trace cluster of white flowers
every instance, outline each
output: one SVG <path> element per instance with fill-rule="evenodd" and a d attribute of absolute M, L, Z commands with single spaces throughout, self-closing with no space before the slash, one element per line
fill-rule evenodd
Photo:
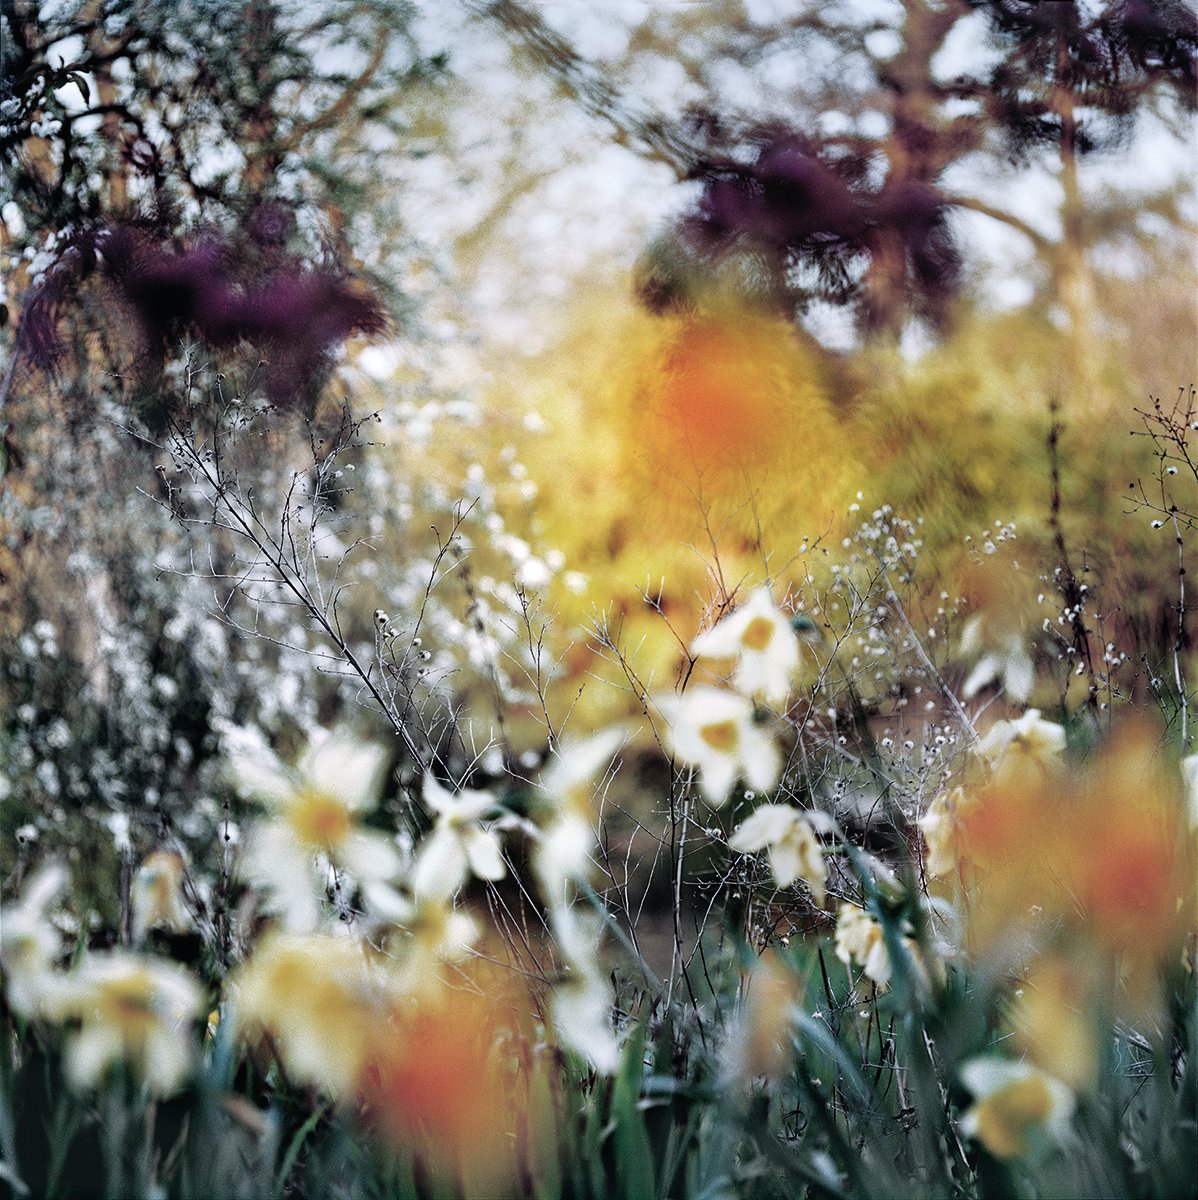
<path fill-rule="evenodd" d="M 196 1055 L 193 1027 L 204 1008 L 204 992 L 198 981 L 185 969 L 173 963 L 123 950 L 85 952 L 68 970 L 60 965 L 64 941 L 49 919 L 49 911 L 68 885 L 67 871 L 58 864 L 48 864 L 28 879 L 20 901 L 0 911 L 0 958 L 7 985 L 7 1000 L 14 1011 L 24 1016 L 58 1023 L 77 1023 L 66 1044 L 66 1072 L 74 1087 L 96 1087 L 117 1062 L 127 1061 L 154 1095 L 174 1093 L 186 1077 Z M 138 923 L 154 923 L 155 913 L 143 909 Z"/>
<path fill-rule="evenodd" d="M 692 640 L 691 654 L 734 660 L 730 690 L 700 684 L 680 696 L 660 697 L 656 703 L 668 722 L 670 746 L 675 757 L 699 770 L 699 792 L 712 807 L 722 807 L 739 779 L 756 792 L 771 792 L 778 783 L 783 765 L 781 752 L 771 732 L 759 718 L 758 702 L 781 706 L 788 702 L 799 661 L 799 639 L 785 615 L 776 607 L 766 586 L 756 589 L 744 604 Z M 816 904 L 824 903 L 826 872 L 821 845 L 807 815 L 793 805 L 763 804 L 735 831 L 728 844 L 735 852 L 752 854 L 766 849 L 777 885 L 785 889 L 800 878 L 808 884 Z"/>
<path fill-rule="evenodd" d="M 483 934 L 480 923 L 458 900 L 469 878 L 495 882 L 507 874 L 500 834 L 504 828 L 521 827 L 534 838 L 533 866 L 565 973 L 550 1006 L 558 1036 L 603 1072 L 615 1069 L 622 1043 L 611 1021 L 615 996 L 597 961 L 603 927 L 579 910 L 578 889 L 588 875 L 596 839 L 592 797 L 596 779 L 606 771 L 624 735 L 612 729 L 581 742 L 561 745 L 535 785 L 543 819 L 535 825 L 506 811 L 492 791 L 450 788 L 426 773 L 421 795 L 434 824 L 413 852 L 403 853 L 396 839 L 361 826 L 359 819 L 377 806 L 385 774 L 386 753 L 344 734 L 332 734 L 311 746 L 294 769 L 284 766 L 260 741 L 234 740 L 230 755 L 233 779 L 245 794 L 264 803 L 268 816 L 248 829 L 239 870 L 259 891 L 278 924 L 275 938 L 253 954 L 238 986 L 249 1023 L 278 1032 L 301 1074 L 313 1080 L 318 1020 L 294 1018 L 272 999 L 276 976 L 325 957 L 349 954 L 339 943 L 358 944 L 352 970 L 361 979 L 354 1003 L 384 1004 L 435 994 L 444 981 L 444 966 L 471 955 Z M 343 920 L 330 927 L 325 896 L 331 877 L 344 897 L 358 895 L 363 903 L 362 937 L 347 931 Z M 337 1002 L 345 987 L 332 979 L 318 989 L 329 1003 Z M 334 1090 L 345 1081 L 322 1080 Z"/>

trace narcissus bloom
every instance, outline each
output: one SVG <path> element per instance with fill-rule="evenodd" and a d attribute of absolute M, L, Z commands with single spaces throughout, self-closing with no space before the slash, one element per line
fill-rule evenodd
<path fill-rule="evenodd" d="M 860 964 L 866 977 L 870 979 L 881 989 L 888 987 L 893 974 L 893 966 L 882 927 L 870 913 L 854 904 L 842 903 L 839 908 L 835 939 L 835 952 L 837 957 L 849 967 L 854 961 Z M 923 985 L 931 988 L 933 979 L 942 987 L 945 976 L 944 962 L 934 954 L 926 958 L 918 942 L 912 936 L 903 936 L 901 940 Z"/>
<path fill-rule="evenodd" d="M 961 654 L 968 659 L 980 655 L 973 669 L 962 686 L 962 698 L 969 699 L 993 682 L 999 682 L 1008 698 L 1017 703 L 1026 703 L 1031 694 L 1034 683 L 1034 663 L 1028 648 L 1028 639 L 1021 631 L 994 624 L 984 612 L 971 616 L 963 628 L 960 646 Z"/>
<path fill-rule="evenodd" d="M 565 890 L 570 881 L 584 878 L 591 867 L 591 854 L 596 843 L 595 822 L 592 799 L 596 780 L 606 771 L 623 738 L 621 730 L 608 729 L 579 742 L 561 744 L 552 762 L 542 771 L 537 785 L 538 791 L 551 808 L 551 817 L 542 828 L 533 855 L 533 863 L 544 900 L 552 906 L 566 901 Z"/>
<path fill-rule="evenodd" d="M 181 855 L 170 851 L 156 851 L 147 856 L 136 872 L 132 885 L 132 930 L 135 941 L 141 941 L 151 929 L 160 928 L 175 933 L 184 933 L 192 928 L 193 922 L 185 904 L 182 890 L 185 867 Z"/>
<path fill-rule="evenodd" d="M 755 789 L 768 792 L 777 784 L 782 765 L 780 753 L 772 738 L 755 722 L 752 702 L 743 696 L 711 687 L 694 687 L 680 697 L 662 697 L 656 702 L 669 723 L 669 739 L 673 753 L 682 761 L 698 768 L 700 792 L 713 807 L 721 807 L 739 777 Z"/>
<path fill-rule="evenodd" d="M 891 977 L 892 968 L 882 929 L 878 922 L 865 910 L 855 905 L 844 903 L 839 907 L 835 938 L 835 954 L 848 967 L 854 960 L 863 967 L 865 975 L 880 987 L 886 987 Z"/>
<path fill-rule="evenodd" d="M 445 980 L 444 964 L 460 962 L 469 957 L 482 932 L 479 922 L 469 912 L 455 908 L 451 897 L 430 894 L 408 896 L 392 889 L 380 889 L 375 893 L 372 914 L 376 921 L 370 940 L 385 951 L 384 964 L 391 989 L 401 995 L 433 994 L 441 990 Z"/>
<path fill-rule="evenodd" d="M 506 873 L 499 836 L 482 822 L 482 816 L 499 807 L 495 797 L 488 791 L 464 789 L 455 794 L 447 790 L 431 775 L 425 775 L 422 794 L 426 804 L 436 815 L 436 826 L 421 846 L 411 878 L 412 891 L 421 897 L 449 897 L 456 893 L 470 874 L 485 880 L 493 881 L 503 878 Z"/>
<path fill-rule="evenodd" d="M 67 1075 L 76 1087 L 92 1087 L 99 1083 L 110 1066 L 121 1060 L 128 1061 L 153 1094 L 165 1095 L 177 1090 L 191 1067 L 194 1049 L 191 1026 L 207 1009 L 203 990 L 193 976 L 177 964 L 120 951 L 92 952 L 66 980 L 53 1014 L 60 1020 L 79 1018 L 82 1027 L 68 1041 L 66 1061 Z"/>
<path fill-rule="evenodd" d="M 1100 1050 L 1096 1009 L 1097 1005 L 1096 971 L 1079 956 L 1071 961 L 1055 953 L 1034 960 L 1013 1001 L 1008 1016 L 1015 1043 L 1038 1066 L 1077 1092 L 1089 1088 L 1097 1078 Z"/>
<path fill-rule="evenodd" d="M 995 723 L 979 741 L 977 749 L 996 771 L 1013 768 L 1022 764 L 1031 764 L 1047 770 L 1056 768 L 1066 747 L 1066 732 L 1062 725 L 1042 719 L 1038 709 L 1029 709 L 1015 721 L 1001 720 Z"/>
<path fill-rule="evenodd" d="M 743 1086 L 762 1076 L 774 1079 L 783 1077 L 794 1059 L 794 1047 L 791 1039 L 802 991 L 801 983 L 793 971 L 768 951 L 755 965 L 751 973 L 745 978 L 743 1000 L 725 1049 L 725 1069 L 733 1081 Z"/>
<path fill-rule="evenodd" d="M 551 1013 L 554 1026 L 561 1042 L 586 1057 L 595 1069 L 604 1073 L 612 1073 L 618 1065 L 622 1043 L 612 1024 L 614 998 L 612 984 L 599 967 L 599 949 L 602 937 L 602 927 L 597 913 L 581 911 L 576 907 L 551 909 L 549 916 L 559 953 L 567 970 L 566 978 L 554 991 L 551 1001 Z"/>
<path fill-rule="evenodd" d="M 1030 1150 L 1029 1136 L 1037 1130 L 1058 1141 L 1067 1133 L 1074 1106 L 1074 1096 L 1063 1083 L 1030 1064 L 984 1057 L 970 1060 L 962 1065 L 959 1076 L 977 1100 L 960 1121 L 962 1132 L 978 1140 L 994 1155 L 1001 1158 L 1020 1157 Z"/>
<path fill-rule="evenodd" d="M 755 590 L 744 604 L 692 640 L 691 654 L 736 658 L 736 666 L 732 681 L 734 687 L 748 698 L 757 697 L 769 704 L 784 704 L 790 694 L 793 675 L 799 663 L 799 641 L 787 618 L 776 608 L 766 586 Z"/>
<path fill-rule="evenodd" d="M 64 866 L 51 863 L 39 869 L 27 880 L 18 903 L 0 908 L 0 963 L 3 967 L 8 1003 L 17 1014 L 32 1018 L 54 995 L 61 976 L 55 969 L 61 949 L 61 938 L 48 919 L 46 911 L 65 889 L 70 878 Z"/>
<path fill-rule="evenodd" d="M 962 786 L 938 794 L 918 822 L 919 829 L 923 835 L 927 850 L 925 869 L 928 875 L 934 877 L 949 876 L 957 869 L 961 851 L 957 822 L 957 811 L 968 804 L 968 795 Z"/>
<path fill-rule="evenodd" d="M 803 879 L 809 885 L 814 902 L 821 907 L 826 899 L 825 887 L 827 871 L 822 848 L 808 820 L 800 810 L 790 805 L 766 804 L 759 807 L 734 833 L 728 843 L 730 848 L 741 853 L 752 853 L 765 849 L 768 853 L 771 870 L 779 887 L 787 888 L 797 879 Z"/>
<path fill-rule="evenodd" d="M 265 935 L 232 981 L 239 1023 L 251 1035 L 268 1033 L 286 1071 L 295 1081 L 314 1086 L 338 1097 L 354 1088 L 365 1068 L 378 1024 L 384 1017 L 389 1003 L 384 973 L 370 958 L 357 938 L 322 934 L 300 935 L 273 930 Z"/>
<path fill-rule="evenodd" d="M 324 872 L 316 866 L 318 858 L 348 873 L 363 886 L 395 878 L 403 864 L 395 844 L 384 834 L 360 828 L 359 817 L 377 805 L 389 756 L 383 748 L 340 735 L 331 735 L 310 747 L 294 770 L 286 768 L 265 746 L 235 745 L 230 758 L 234 781 L 244 794 L 265 804 L 272 819 L 254 825 L 247 834 L 240 864 L 242 876 L 265 891 L 269 907 L 289 929 L 312 931 L 319 921 Z"/>

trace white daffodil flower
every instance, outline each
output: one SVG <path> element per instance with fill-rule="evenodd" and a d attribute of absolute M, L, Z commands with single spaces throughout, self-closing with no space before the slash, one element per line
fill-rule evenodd
<path fill-rule="evenodd" d="M 61 938 L 46 916 L 49 907 L 67 887 L 69 877 L 65 867 L 56 862 L 39 868 L 26 882 L 18 903 L 0 908 L 0 963 L 3 967 L 8 1002 L 14 1011 L 26 1017 L 35 1016 L 53 996 L 62 974 L 55 969 L 61 950 Z"/>
<path fill-rule="evenodd" d="M 56 1019 L 79 1018 L 82 1027 L 69 1040 L 66 1053 L 67 1075 L 77 1088 L 96 1087 L 112 1064 L 126 1059 L 153 1094 L 166 1095 L 176 1091 L 192 1067 L 194 1044 L 188 1027 L 206 1011 L 204 991 L 193 976 L 177 964 L 120 951 L 92 952 L 68 979 L 56 1003 Z"/>
<path fill-rule="evenodd" d="M 356 937 L 321 933 L 296 935 L 275 929 L 267 932 L 235 975 L 230 986 L 239 1028 L 252 1036 L 260 1030 L 269 1033 L 289 1075 L 298 1082 L 315 1086 L 335 1096 L 349 1093 L 358 1085 L 389 1010 L 385 973 L 372 959 L 365 944 Z"/>
<path fill-rule="evenodd" d="M 542 796 L 552 807 L 553 815 L 542 828 L 533 855 L 533 864 L 544 899 L 551 905 L 564 903 L 569 882 L 585 878 L 591 868 L 591 855 L 596 843 L 593 795 L 596 781 L 606 770 L 624 738 L 620 729 L 608 729 L 582 741 L 560 745 L 553 761 L 541 773 L 537 787 Z"/>
<path fill-rule="evenodd" d="M 347 873 L 364 886 L 396 877 L 403 865 L 397 848 L 385 834 L 360 828 L 359 817 L 377 806 L 389 756 L 383 748 L 336 733 L 309 747 L 295 769 L 286 768 L 265 745 L 234 744 L 229 758 L 234 781 L 243 794 L 264 804 L 271 819 L 254 824 L 245 836 L 239 869 L 242 876 L 265 892 L 267 905 L 293 931 L 310 931 L 318 925 L 325 873 L 318 865 L 318 858 Z"/>
<path fill-rule="evenodd" d="M 853 904 L 842 903 L 839 908 L 835 939 L 835 955 L 848 967 L 854 960 L 861 965 L 864 975 L 875 983 L 879 989 L 887 989 L 893 974 L 893 966 L 882 927 L 869 912 Z M 930 988 L 935 984 L 942 987 L 946 978 L 943 961 L 933 953 L 927 958 L 914 938 L 905 934 L 901 940 L 923 985 Z"/>
<path fill-rule="evenodd" d="M 384 948 L 389 958 L 387 973 L 392 991 L 406 996 L 437 993 L 444 982 L 444 964 L 460 962 L 470 956 L 483 933 L 478 920 L 468 912 L 455 908 L 451 897 L 439 895 L 410 896 L 384 886 L 373 893 L 371 915 L 375 923 L 370 941 Z"/>
<path fill-rule="evenodd" d="M 737 661 L 731 684 L 744 695 L 777 705 L 784 704 L 790 695 L 794 673 L 799 664 L 799 641 L 788 619 L 774 605 L 768 588 L 763 586 L 755 590 L 744 604 L 692 639 L 691 654 L 718 657 L 734 657 Z"/>
<path fill-rule="evenodd" d="M 140 943 L 152 928 L 162 928 L 174 933 L 185 933 L 193 927 L 193 920 L 185 904 L 182 890 L 185 870 L 184 862 L 180 854 L 170 851 L 155 851 L 146 857 L 135 874 L 131 890 L 133 939 Z"/>
<path fill-rule="evenodd" d="M 1063 1140 L 1068 1131 L 1075 1104 L 1074 1095 L 1066 1085 L 1029 1063 L 1011 1061 L 990 1057 L 979 1057 L 963 1063 L 959 1076 L 977 1100 L 961 1120 L 961 1132 L 979 1141 L 998 1158 L 1011 1158 L 1025 1155 L 1029 1149 L 1028 1134 L 1039 1128 L 1056 1141 Z"/>
<path fill-rule="evenodd" d="M 603 930 L 597 913 L 580 911 L 575 907 L 558 907 L 549 911 L 549 919 L 560 955 L 567 969 L 567 977 L 555 990 L 551 999 L 551 1016 L 560 1041 L 587 1058 L 596 1070 L 610 1075 L 618 1066 L 622 1042 L 611 1021 L 614 1004 L 612 985 L 600 968 L 598 956 Z"/>
<path fill-rule="evenodd" d="M 784 889 L 801 877 L 808 885 L 815 903 L 821 908 L 826 898 L 825 888 L 827 871 L 822 848 L 809 821 L 799 809 L 790 805 L 766 804 L 757 808 L 729 839 L 729 848 L 741 853 L 754 853 L 764 849 L 768 854 L 771 870 L 779 887 Z"/>
<path fill-rule="evenodd" d="M 853 960 L 861 965 L 865 975 L 881 988 L 888 986 L 893 971 L 882 928 L 869 912 L 855 905 L 844 903 L 839 908 L 835 937 L 835 954 L 848 967 Z"/>
<path fill-rule="evenodd" d="M 987 626 L 984 613 L 969 617 L 962 631 L 960 649 L 965 658 L 972 658 L 981 651 L 981 656 L 962 686 L 962 697 L 969 700 L 992 682 L 1000 682 L 1005 694 L 1016 703 L 1026 703 L 1031 694 L 1034 683 L 1034 662 L 1028 650 L 1028 642 L 1023 633 L 1013 630 L 1001 630 L 987 640 L 984 631 Z"/>
<path fill-rule="evenodd" d="M 431 899 L 453 897 L 471 873 L 482 880 L 494 881 L 503 878 L 506 873 L 499 836 L 480 822 L 485 813 L 500 806 L 491 792 L 465 789 L 455 794 L 447 790 L 430 774 L 425 774 L 423 786 L 423 797 L 426 804 L 436 815 L 436 825 L 421 846 L 411 875 L 411 889 L 418 897 Z"/>
<path fill-rule="evenodd" d="M 614 997 L 610 983 L 598 974 L 584 973 L 573 976 L 555 990 L 551 999 L 551 1015 L 557 1032 L 563 1043 L 585 1057 L 596 1070 L 604 1074 L 613 1074 L 619 1063 L 621 1043 L 611 1024 Z"/>
<path fill-rule="evenodd" d="M 1042 719 L 1038 709 L 1029 709 L 1015 721 L 1001 720 L 995 723 L 979 741 L 977 747 L 978 753 L 997 770 L 1009 759 L 1013 761 L 1020 758 L 1046 768 L 1056 765 L 1066 747 L 1066 731 L 1062 725 Z"/>
<path fill-rule="evenodd" d="M 705 799 L 714 807 L 722 806 L 739 777 L 755 789 L 768 792 L 776 785 L 782 769 L 781 755 L 772 738 L 755 722 L 753 703 L 743 696 L 716 688 L 703 686 L 693 688 L 680 697 L 662 697 L 656 702 L 669 724 L 669 738 L 674 756 L 699 769 L 699 788 Z"/>

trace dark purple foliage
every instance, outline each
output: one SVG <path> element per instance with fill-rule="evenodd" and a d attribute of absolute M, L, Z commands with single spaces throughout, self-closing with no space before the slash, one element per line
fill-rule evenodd
<path fill-rule="evenodd" d="M 1103 21 L 1104 32 L 1135 68 L 1147 74 L 1164 74 L 1174 77 L 1183 93 L 1193 104 L 1195 88 L 1198 84 L 1198 13 L 1182 0 L 1123 0 L 1114 5 Z"/>
<path fill-rule="evenodd" d="M 36 366 L 48 370 L 60 355 L 59 320 L 84 278 L 96 270 L 130 314 L 148 359 L 159 366 L 178 339 L 198 339 L 219 350 L 245 346 L 257 351 L 267 364 L 265 383 L 269 397 L 279 404 L 310 393 L 335 348 L 354 333 L 375 334 L 385 329 L 385 316 L 377 299 L 361 282 L 328 266 L 312 265 L 280 253 L 294 230 L 294 216 L 285 206 L 266 203 L 252 213 L 240 243 L 209 232 L 181 246 L 140 225 L 127 224 L 81 236 L 50 271 L 26 308 L 21 331 L 21 349 Z"/>
<path fill-rule="evenodd" d="M 294 213 L 287 205 L 274 201 L 267 201 L 257 206 L 251 213 L 246 223 L 246 231 L 251 240 L 264 250 L 279 250 L 289 242 L 294 233 L 296 224 Z"/>
<path fill-rule="evenodd" d="M 905 247 L 915 291 L 927 301 L 938 304 L 948 300 L 955 293 L 960 279 L 961 257 L 947 220 L 947 208 L 937 190 L 926 184 L 907 182 L 883 187 L 871 204 L 876 228 L 893 230 L 900 234 Z"/>
<path fill-rule="evenodd" d="M 305 391 L 326 363 L 332 350 L 354 333 L 380 333 L 386 324 L 377 300 L 358 282 L 322 268 L 304 268 L 297 264 L 282 269 L 243 296 L 242 338 L 265 351 L 269 366 L 266 379 L 267 393 L 275 403 L 284 402 L 294 391 Z"/>
<path fill-rule="evenodd" d="M 864 162 L 825 159 L 799 135 L 769 132 L 750 163 L 719 162 L 702 171 L 703 189 L 695 212 L 683 224 L 684 233 L 697 250 L 716 257 L 739 243 L 765 253 L 780 277 L 796 261 L 812 261 L 824 271 L 833 286 L 846 287 L 847 264 L 860 253 L 876 254 L 883 239 L 897 234 L 907 260 L 910 288 L 920 310 L 934 319 L 957 288 L 961 260 L 947 221 L 947 208 L 934 186 L 912 182 L 888 183 L 879 190 L 866 187 Z"/>
<path fill-rule="evenodd" d="M 866 216 L 861 195 L 852 191 L 844 180 L 794 140 L 771 143 L 761 148 L 754 162 L 747 166 L 717 165 L 709 169 L 693 228 L 698 235 L 714 246 L 744 234 L 776 249 L 793 248 L 810 237 L 858 238 L 865 229 Z"/>

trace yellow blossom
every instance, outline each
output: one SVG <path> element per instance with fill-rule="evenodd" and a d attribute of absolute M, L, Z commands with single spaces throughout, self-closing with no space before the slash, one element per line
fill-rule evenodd
<path fill-rule="evenodd" d="M 798 639 L 788 620 L 774 605 L 768 588 L 762 587 L 755 590 L 744 604 L 692 639 L 691 654 L 737 659 L 732 685 L 746 697 L 758 697 L 767 703 L 784 704 L 790 694 L 793 676 L 799 664 Z"/>
<path fill-rule="evenodd" d="M 822 907 L 826 897 L 825 887 L 827 871 L 822 848 L 808 820 L 800 810 L 790 805 L 765 804 L 757 808 L 729 839 L 730 848 L 743 854 L 767 849 L 771 868 L 779 888 L 787 888 L 797 879 L 803 879 L 808 884 L 815 904 Z"/>
<path fill-rule="evenodd" d="M 1049 955 L 1038 959 L 1033 963 L 1012 1004 L 1008 1019 L 1017 1045 L 1038 1066 L 1077 1092 L 1090 1087 L 1096 1079 L 1100 1048 L 1094 1011 L 1095 981 L 1081 963 L 1067 961 L 1059 955 Z"/>
<path fill-rule="evenodd" d="M 837 957 L 848 966 L 854 961 L 862 965 L 865 975 L 882 988 L 888 985 L 892 971 L 890 960 L 881 926 L 867 911 L 855 905 L 844 903 L 839 908 L 835 937 L 835 952 Z"/>
<path fill-rule="evenodd" d="M 174 933 L 184 933 L 192 928 L 193 922 L 185 904 L 182 890 L 185 868 L 182 857 L 177 853 L 169 851 L 156 851 L 148 855 L 135 874 L 132 885 L 132 930 L 134 939 L 140 943 L 152 928 L 162 928 Z"/>
<path fill-rule="evenodd" d="M 68 1041 L 66 1063 L 68 1076 L 76 1087 L 94 1087 L 112 1064 L 123 1059 L 129 1062 L 153 1093 L 168 1094 L 178 1089 L 190 1068 L 194 1052 L 191 1025 L 205 1011 L 203 990 L 192 975 L 176 964 L 120 951 L 90 953 L 68 978 L 56 1004 L 55 1016 L 61 1020 L 79 1018 L 82 1027 Z"/>
<path fill-rule="evenodd" d="M 266 1032 L 280 1055 L 284 1069 L 295 1081 L 314 1086 L 339 1097 L 353 1089 L 365 1068 L 375 1028 L 388 1004 L 383 974 L 371 961 L 361 943 L 353 937 L 271 931 L 266 934 L 232 981 L 239 1023 L 251 1035 Z"/>
<path fill-rule="evenodd" d="M 777 783 L 782 766 L 780 753 L 772 738 L 755 722 L 752 701 L 735 693 L 709 687 L 692 687 L 680 697 L 662 697 L 656 702 L 669 723 L 669 738 L 672 751 L 681 761 L 699 768 L 699 790 L 712 807 L 722 807 L 738 777 L 759 791 L 770 791 Z"/>
<path fill-rule="evenodd" d="M 1038 709 L 1029 709 L 1017 720 L 1001 720 L 995 723 L 980 740 L 977 748 L 980 755 L 998 772 L 1013 770 L 1033 765 L 1043 771 L 1051 771 L 1058 767 L 1066 745 L 1066 732 L 1062 725 L 1042 719 Z"/>
<path fill-rule="evenodd" d="M 793 1060 L 793 1047 L 791 1039 L 802 991 L 799 981 L 791 970 L 768 951 L 755 965 L 745 979 L 739 1014 L 728 1041 L 726 1067 L 732 1079 L 742 1086 L 762 1076 L 776 1080 L 784 1074 Z"/>
<path fill-rule="evenodd" d="M 962 1080 L 977 1100 L 962 1118 L 961 1129 L 968 1136 L 976 1138 L 994 1155 L 1001 1158 L 1020 1157 L 1029 1151 L 1029 1135 L 1037 1129 L 1058 1140 L 1067 1132 L 1074 1105 L 1073 1095 L 1063 1083 L 1030 1064 L 991 1058 L 976 1058 L 962 1065 L 960 1072 Z"/>

